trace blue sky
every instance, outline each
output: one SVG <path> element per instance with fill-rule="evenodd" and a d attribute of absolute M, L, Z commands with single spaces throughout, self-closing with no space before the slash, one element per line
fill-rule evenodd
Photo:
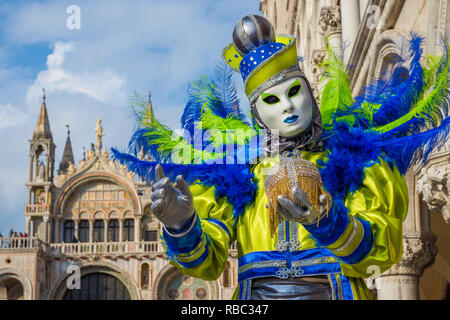
<path fill-rule="evenodd" d="M 104 146 L 125 148 L 132 131 L 132 122 L 129 115 L 128 100 L 135 90 L 144 97 L 151 88 L 152 101 L 157 118 L 173 128 L 178 128 L 186 97 L 186 89 L 189 82 L 212 70 L 221 59 L 221 51 L 231 40 L 231 35 L 235 22 L 244 15 L 250 13 L 259 14 L 259 0 L 159 0 L 154 0 L 17 1 L 0 1 L 0 151 L 0 233 L 7 235 L 10 224 L 18 231 L 24 231 L 25 223 L 23 214 L 27 193 L 25 185 L 28 175 L 29 159 L 28 155 L 29 145 L 37 119 L 42 99 L 42 87 L 47 91 L 47 105 L 54 142 L 57 146 L 55 167 L 58 168 L 66 138 L 66 124 L 70 124 L 72 144 L 76 163 L 82 158 L 83 147 L 88 147 L 95 139 L 95 124 L 98 117 L 102 119 L 105 134 Z M 66 22 L 70 15 L 66 11 L 71 4 L 80 7 L 81 29 L 67 29 Z M 237 74 L 235 79 L 244 108 L 249 108 L 242 93 L 241 80 Z"/>

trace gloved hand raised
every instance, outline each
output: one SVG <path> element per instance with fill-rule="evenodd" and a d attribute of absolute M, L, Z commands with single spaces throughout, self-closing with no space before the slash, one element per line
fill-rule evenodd
<path fill-rule="evenodd" d="M 155 169 L 155 177 L 156 179 L 152 189 L 151 199 L 152 203 L 151 208 L 152 213 L 162 222 L 169 231 L 178 232 L 185 228 L 188 223 L 191 222 L 195 212 L 193 204 L 193 198 L 188 185 L 182 175 L 177 176 L 175 185 L 171 184 L 170 179 L 164 176 L 163 168 L 159 163 Z"/>
<path fill-rule="evenodd" d="M 327 197 L 324 193 L 319 196 L 319 203 L 320 207 L 319 210 L 316 210 L 307 197 L 304 191 L 298 187 L 294 187 L 292 191 L 293 196 L 296 202 L 294 202 L 287 198 L 282 196 L 278 196 L 278 210 L 283 216 L 287 220 L 300 223 L 309 225 L 317 222 L 317 220 L 327 214 L 327 208 L 331 208 L 331 203 L 327 204 Z M 328 198 L 331 200 L 331 197 Z"/>

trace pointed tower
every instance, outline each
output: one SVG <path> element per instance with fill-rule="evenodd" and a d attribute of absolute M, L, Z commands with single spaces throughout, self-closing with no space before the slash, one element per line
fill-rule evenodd
<path fill-rule="evenodd" d="M 69 125 L 65 125 L 68 129 L 67 133 L 67 137 L 63 154 L 59 167 L 58 174 L 62 173 L 66 173 L 70 163 L 75 163 L 72 148 L 70 136 L 70 129 Z"/>
<path fill-rule="evenodd" d="M 55 156 L 55 145 L 53 141 L 47 110 L 45 90 L 43 88 L 43 94 L 42 103 L 39 115 L 32 139 L 29 140 L 30 146 L 30 153 L 29 180 L 26 184 L 28 191 L 28 201 L 25 209 L 26 229 L 27 234 L 31 236 L 38 236 L 45 241 L 49 241 L 49 218 L 51 211 L 51 193 L 53 185 L 53 179 Z"/>
<path fill-rule="evenodd" d="M 151 100 L 151 91 L 149 90 L 148 96 L 148 100 L 147 109 L 152 116 L 154 116 Z"/>
<path fill-rule="evenodd" d="M 146 108 L 149 113 L 150 114 L 151 114 L 153 118 L 154 116 L 151 100 L 151 92 L 149 89 L 148 97 L 148 101 L 147 108 Z M 141 147 L 141 149 L 139 153 L 138 154 L 138 158 L 142 160 L 146 159 L 145 158 L 145 155 L 143 147 Z M 148 159 L 146 160 L 152 160 L 152 159 L 149 152 L 147 155 Z"/>

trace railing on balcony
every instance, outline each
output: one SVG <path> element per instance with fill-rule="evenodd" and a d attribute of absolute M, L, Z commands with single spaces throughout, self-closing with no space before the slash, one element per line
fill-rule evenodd
<path fill-rule="evenodd" d="M 18 250 L 41 249 L 45 250 L 45 248 L 46 244 L 36 237 L 10 237 L 6 238 L 0 238 L 0 251 L 13 250 Z"/>
<path fill-rule="evenodd" d="M 57 243 L 49 244 L 49 253 L 53 255 L 79 256 L 90 255 L 110 255 L 135 254 L 158 253 L 163 253 L 162 245 L 156 241 L 154 242 L 105 242 L 83 243 Z"/>
<path fill-rule="evenodd" d="M 25 208 L 25 213 L 28 214 L 40 214 L 49 213 L 50 211 L 50 204 L 27 204 Z"/>
<path fill-rule="evenodd" d="M 7 238 L 0 238 L 0 252 L 11 251 L 16 251 L 39 250 L 53 256 L 72 256 L 76 257 L 93 255 L 114 256 L 129 255 L 164 254 L 164 250 L 162 244 L 158 241 L 126 242 L 104 242 L 82 243 L 52 243 L 48 244 L 36 237 L 11 237 Z M 235 241 L 234 243 L 230 245 L 230 253 L 237 252 L 236 243 Z"/>

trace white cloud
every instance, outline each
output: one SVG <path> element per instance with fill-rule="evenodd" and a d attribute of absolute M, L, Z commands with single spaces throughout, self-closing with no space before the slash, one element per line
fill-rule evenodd
<path fill-rule="evenodd" d="M 0 105 L 0 129 L 8 128 L 18 126 L 22 124 L 29 118 L 28 114 L 16 108 L 10 104 L 5 104 L 7 105 Z"/>
<path fill-rule="evenodd" d="M 75 46 L 73 42 L 61 42 L 59 41 L 55 43 L 53 52 L 47 57 L 47 70 L 40 71 L 33 83 L 27 90 L 27 102 L 32 102 L 42 95 L 42 88 L 46 89 L 48 94 L 59 91 L 64 91 L 67 93 L 80 93 L 91 97 L 100 102 L 106 102 L 116 97 L 118 92 L 122 91 L 125 81 L 113 71 L 108 68 L 102 71 L 89 73 L 79 74 L 66 70 L 64 64 L 67 54 L 74 50 Z"/>
<path fill-rule="evenodd" d="M 105 135 L 103 142 L 106 147 L 114 146 L 124 149 L 132 132 L 132 121 L 127 108 L 128 98 L 136 90 L 143 98 L 151 88 L 153 105 L 157 117 L 167 125 L 177 129 L 184 106 L 188 82 L 211 70 L 220 59 L 221 50 L 231 41 L 231 33 L 236 21 L 246 13 L 256 13 L 260 0 L 242 0 L 237 4 L 230 0 L 139 0 L 133 1 L 119 0 L 75 1 L 81 7 L 81 30 L 69 30 L 66 26 L 66 8 L 74 2 L 57 0 L 39 1 L 10 1 L 7 10 L 0 3 L 0 120 L 0 150 L 8 150 L 8 154 L 0 159 L 0 231 L 7 231 L 9 224 L 23 225 L 23 210 L 26 200 L 26 181 L 28 173 L 28 141 L 32 136 L 41 105 L 42 87 L 47 91 L 47 108 L 54 141 L 56 145 L 55 168 L 59 166 L 67 134 L 65 124 L 70 124 L 72 144 L 76 163 L 81 159 L 83 147 L 89 148 L 91 142 L 95 141 L 95 123 L 98 116 L 102 119 Z M 52 46 L 52 51 L 41 50 L 48 45 Z M 241 82 L 237 74 L 237 85 L 242 89 Z"/>

